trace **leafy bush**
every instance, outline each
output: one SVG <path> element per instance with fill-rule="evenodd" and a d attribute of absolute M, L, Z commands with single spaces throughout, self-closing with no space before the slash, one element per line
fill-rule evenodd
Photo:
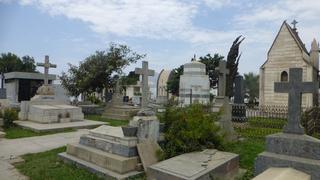
<path fill-rule="evenodd" d="M 18 114 L 16 110 L 12 109 L 5 109 L 3 112 L 3 116 L 4 128 L 8 128 L 13 126 L 13 122 L 14 120 L 18 120 Z"/>
<path fill-rule="evenodd" d="M 90 94 L 87 98 L 91 103 L 96 104 L 101 104 L 102 102 L 100 99 L 93 94 L 91 96 Z"/>
<path fill-rule="evenodd" d="M 189 152 L 201 150 L 207 148 L 222 148 L 223 140 L 219 132 L 219 127 L 215 123 L 218 119 L 219 113 L 207 113 L 203 105 L 195 104 L 190 106 L 183 108 L 168 106 L 164 115 L 164 121 L 165 125 L 164 130 L 165 134 L 164 153 L 164 157 L 169 158 L 181 154 Z"/>

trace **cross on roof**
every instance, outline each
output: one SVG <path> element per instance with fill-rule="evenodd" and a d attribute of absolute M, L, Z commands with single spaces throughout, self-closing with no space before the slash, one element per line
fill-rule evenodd
<path fill-rule="evenodd" d="M 280 93 L 287 93 L 289 94 L 288 103 L 288 122 L 286 126 L 284 127 L 283 132 L 287 133 L 300 134 L 304 134 L 304 129 L 301 125 L 300 123 L 301 111 L 301 101 L 302 93 L 311 93 L 316 92 L 316 84 L 318 83 L 312 82 L 302 82 L 302 68 L 290 68 L 289 71 L 289 82 L 275 82 L 274 85 L 274 91 Z"/>
<path fill-rule="evenodd" d="M 154 76 L 155 73 L 154 70 L 149 70 L 148 67 L 148 62 L 146 61 L 142 61 L 142 68 L 136 68 L 135 70 L 135 74 L 143 75 L 142 76 L 142 98 L 141 107 L 142 109 L 147 108 L 148 104 L 148 97 L 149 91 L 148 80 L 148 76 Z"/>
<path fill-rule="evenodd" d="M 51 64 L 49 61 L 49 57 L 47 54 L 45 57 L 45 62 L 43 63 L 38 63 L 35 65 L 39 66 L 44 67 L 44 85 L 48 85 L 48 80 L 49 68 L 54 68 L 58 67 L 54 64 Z"/>
<path fill-rule="evenodd" d="M 293 29 L 296 29 L 296 24 L 298 23 L 295 19 L 290 23 L 293 25 Z"/>
<path fill-rule="evenodd" d="M 218 96 L 220 96 L 224 97 L 226 92 L 226 77 L 229 73 L 229 71 L 226 67 L 226 62 L 227 61 L 223 60 L 219 62 L 219 64 L 218 68 L 214 69 L 217 70 L 219 72 L 218 89 Z"/>

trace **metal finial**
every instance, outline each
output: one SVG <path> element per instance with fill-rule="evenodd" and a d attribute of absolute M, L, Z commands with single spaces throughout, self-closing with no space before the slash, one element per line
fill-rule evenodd
<path fill-rule="evenodd" d="M 293 29 L 296 29 L 296 24 L 298 23 L 295 19 L 290 23 L 293 25 Z"/>
<path fill-rule="evenodd" d="M 196 54 L 194 54 L 194 57 L 190 60 L 192 61 L 196 61 Z"/>

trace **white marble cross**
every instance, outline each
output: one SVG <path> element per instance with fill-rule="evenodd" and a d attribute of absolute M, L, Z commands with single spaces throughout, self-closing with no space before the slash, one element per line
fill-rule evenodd
<path fill-rule="evenodd" d="M 143 61 L 142 64 L 142 68 L 136 68 L 135 70 L 135 74 L 143 75 L 142 76 L 142 97 L 141 108 L 147 108 L 148 104 L 149 84 L 148 86 L 148 76 L 154 76 L 155 73 L 154 70 L 149 70 L 148 67 L 148 63 L 147 61 Z"/>
<path fill-rule="evenodd" d="M 316 92 L 318 83 L 314 82 L 302 82 L 302 68 L 290 68 L 289 71 L 289 82 L 275 82 L 274 85 L 274 91 L 280 93 L 287 93 L 289 94 L 288 101 L 288 122 L 286 126 L 284 127 L 283 132 L 287 133 L 300 134 L 304 134 L 304 129 L 301 125 L 300 123 L 301 115 L 301 101 L 302 93 L 312 93 Z"/>
<path fill-rule="evenodd" d="M 229 71 L 226 67 L 226 62 L 227 61 L 223 60 L 219 62 L 219 67 L 214 70 L 217 70 L 219 72 L 218 87 L 218 96 L 220 96 L 224 97 L 226 94 L 226 78 L 229 73 Z"/>
<path fill-rule="evenodd" d="M 49 61 L 49 57 L 47 54 L 45 57 L 45 62 L 43 63 L 38 63 L 35 65 L 39 66 L 44 67 L 44 78 L 45 76 L 44 81 L 44 85 L 48 85 L 48 80 L 49 68 L 54 68 L 58 67 L 54 64 L 51 64 Z"/>

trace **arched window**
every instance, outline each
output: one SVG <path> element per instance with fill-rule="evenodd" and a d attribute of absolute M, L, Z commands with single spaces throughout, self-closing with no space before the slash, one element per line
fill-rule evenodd
<path fill-rule="evenodd" d="M 284 70 L 281 74 L 281 82 L 287 82 L 288 80 L 288 73 L 285 71 Z"/>

